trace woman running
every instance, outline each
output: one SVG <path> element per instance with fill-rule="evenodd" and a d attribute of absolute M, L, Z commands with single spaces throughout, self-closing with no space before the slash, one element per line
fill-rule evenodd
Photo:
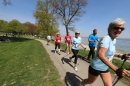
<path fill-rule="evenodd" d="M 79 81 L 78 86 L 85 86 L 87 84 L 91 84 L 98 78 L 99 74 L 104 84 L 104 86 L 112 86 L 112 80 L 111 75 L 109 71 L 109 67 L 110 68 L 119 76 L 123 76 L 122 77 L 126 76 L 130 76 L 130 71 L 129 71 L 125 69 L 121 69 L 117 67 L 113 64 L 112 65 L 111 59 L 112 61 L 113 56 L 116 57 L 124 59 L 126 59 L 130 58 L 127 54 L 122 54 L 116 53 L 115 45 L 116 43 L 116 39 L 122 32 L 123 31 L 125 30 L 124 25 L 125 25 L 125 21 L 119 18 L 115 20 L 110 23 L 108 27 L 108 35 L 107 35 L 100 39 L 100 40 L 97 47 L 97 51 L 96 55 L 91 62 L 88 70 L 88 78 L 83 80 L 81 83 Z"/>
<path fill-rule="evenodd" d="M 72 58 L 75 58 L 74 63 L 74 67 L 75 71 L 78 71 L 78 68 L 76 67 L 78 56 L 77 55 L 79 50 L 79 46 L 82 46 L 82 49 L 83 47 L 85 51 L 86 48 L 84 47 L 83 46 L 81 43 L 82 40 L 80 36 L 79 38 L 80 32 L 75 32 L 75 37 L 72 38 L 72 49 L 73 55 L 74 56 L 70 57 L 70 62 Z"/>

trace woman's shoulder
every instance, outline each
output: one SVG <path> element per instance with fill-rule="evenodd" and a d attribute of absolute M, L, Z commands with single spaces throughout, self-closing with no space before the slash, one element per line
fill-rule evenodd
<path fill-rule="evenodd" d="M 109 35 L 105 35 L 107 36 L 102 37 L 102 39 L 109 39 L 107 40 L 111 39 Z"/>

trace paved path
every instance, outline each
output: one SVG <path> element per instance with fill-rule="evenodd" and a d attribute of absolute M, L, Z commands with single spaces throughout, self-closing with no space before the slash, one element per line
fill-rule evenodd
<path fill-rule="evenodd" d="M 69 57 L 73 56 L 70 54 L 69 55 L 63 52 L 62 51 L 64 50 L 61 50 L 61 55 L 59 55 L 56 53 L 54 53 L 54 44 L 50 44 L 50 46 L 46 45 L 47 42 L 43 40 L 39 39 L 36 39 L 41 42 L 50 56 L 51 60 L 55 63 L 54 64 L 58 70 L 59 72 L 60 77 L 61 75 L 61 81 L 62 79 L 65 83 L 65 86 L 77 86 L 77 82 L 79 81 L 83 81 L 81 80 L 84 79 L 88 77 L 88 69 L 89 63 L 88 63 L 85 61 L 78 59 L 79 66 L 78 64 L 77 68 L 78 66 L 78 72 L 75 71 L 73 65 L 74 65 L 73 62 L 74 59 L 73 58 L 71 63 L 69 60 Z M 103 83 L 100 77 L 98 77 L 98 79 L 90 86 L 103 86 Z M 126 85 L 119 81 L 115 86 L 128 86 Z M 85 86 L 89 86 L 91 85 L 87 85 Z"/>

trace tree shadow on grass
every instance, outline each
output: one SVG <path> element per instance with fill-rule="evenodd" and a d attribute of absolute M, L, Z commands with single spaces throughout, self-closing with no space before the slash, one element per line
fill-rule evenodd
<path fill-rule="evenodd" d="M 82 78 L 75 74 L 74 73 L 66 72 L 66 75 L 64 79 L 66 86 L 77 86 L 77 83 L 83 80 Z"/>
<path fill-rule="evenodd" d="M 4 37 L 6 38 L 2 41 L 5 42 L 7 41 L 5 40 L 11 40 L 8 42 L 20 42 L 33 40 L 34 39 L 20 37 Z M 0 36 L 0 39 L 4 38 L 2 37 L 4 36 Z"/>

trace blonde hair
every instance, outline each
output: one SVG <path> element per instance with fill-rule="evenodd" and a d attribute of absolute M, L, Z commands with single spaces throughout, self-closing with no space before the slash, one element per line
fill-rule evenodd
<path fill-rule="evenodd" d="M 123 23 L 123 26 L 126 22 L 122 19 L 120 18 L 118 18 L 114 20 L 109 24 L 108 28 L 108 32 L 109 34 L 109 30 L 113 28 L 118 25 L 122 25 Z"/>

